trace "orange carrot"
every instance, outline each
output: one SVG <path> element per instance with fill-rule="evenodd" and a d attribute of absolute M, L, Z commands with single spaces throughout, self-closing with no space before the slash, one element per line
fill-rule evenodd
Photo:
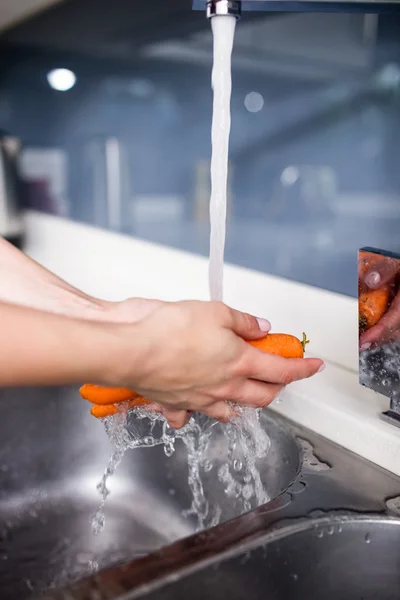
<path fill-rule="evenodd" d="M 309 342 L 304 332 L 303 337 L 301 342 L 297 337 L 287 334 L 276 333 L 274 334 L 269 334 L 265 337 L 261 339 L 248 342 L 252 345 L 264 352 L 280 356 L 286 358 L 303 358 L 306 346 Z"/>
<path fill-rule="evenodd" d="M 360 333 L 363 333 L 378 323 L 387 310 L 390 304 L 392 291 L 390 286 L 386 285 L 378 289 L 374 290 L 370 290 L 360 295 L 359 300 L 359 323 Z"/>
<path fill-rule="evenodd" d="M 93 405 L 90 412 L 94 417 L 98 418 L 102 418 L 113 415 L 117 413 L 117 406 L 113 404 L 109 405 Z"/>
<path fill-rule="evenodd" d="M 93 403 L 91 414 L 98 418 L 103 418 L 117 413 L 117 404 L 121 402 L 128 402 L 128 409 L 150 403 L 150 401 L 140 396 L 134 391 L 124 388 L 115 388 L 102 386 L 91 384 L 85 384 L 79 389 L 82 398 Z"/>
<path fill-rule="evenodd" d="M 117 404 L 112 404 L 104 405 L 94 404 L 91 410 L 91 414 L 97 418 L 102 418 L 116 414 L 118 410 Z M 142 406 L 150 403 L 149 401 L 143 397 L 137 396 L 137 397 L 129 401 L 128 406 L 128 410 L 138 406 Z"/>
<path fill-rule="evenodd" d="M 108 405 L 123 401 L 127 401 L 137 397 L 137 393 L 131 390 L 124 388 L 117 388 L 101 386 L 90 384 L 85 384 L 79 390 L 82 397 L 83 398 L 95 404 L 102 405 Z"/>
<path fill-rule="evenodd" d="M 384 285 L 381 288 L 372 290 L 367 287 L 363 280 L 363 278 L 369 269 L 376 267 L 381 263 L 387 259 L 380 255 L 374 253 L 362 251 L 359 255 L 358 272 L 359 270 L 359 330 L 360 334 L 364 333 L 378 323 L 389 307 L 393 296 L 393 288 L 390 284 Z"/>
<path fill-rule="evenodd" d="M 149 404 L 150 401 L 140 396 L 134 391 L 124 388 L 117 388 L 107 387 L 90 384 L 85 384 L 80 389 L 80 393 L 83 398 L 93 403 L 91 414 L 97 418 L 103 418 L 117 413 L 117 404 L 121 402 L 128 402 L 128 409 L 138 406 Z M 287 358 L 303 358 L 306 345 L 309 343 L 304 332 L 302 342 L 294 336 L 286 334 L 269 334 L 262 339 L 248 342 L 253 346 L 265 352 L 281 356 Z"/>

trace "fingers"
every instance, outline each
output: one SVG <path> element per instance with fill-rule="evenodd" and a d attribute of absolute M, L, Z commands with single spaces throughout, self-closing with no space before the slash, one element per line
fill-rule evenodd
<path fill-rule="evenodd" d="M 165 418 L 168 422 L 169 426 L 175 429 L 180 429 L 185 426 L 188 422 L 192 413 L 190 411 L 174 409 L 163 407 L 162 409 L 162 413 Z"/>
<path fill-rule="evenodd" d="M 271 328 L 271 325 L 268 320 L 255 317 L 249 314 L 241 312 L 221 304 L 219 310 L 221 310 L 222 320 L 224 326 L 230 329 L 240 337 L 246 340 L 258 339 L 269 332 Z"/>
<path fill-rule="evenodd" d="M 216 402 L 206 408 L 202 409 L 203 414 L 223 423 L 228 423 L 236 414 L 233 409 L 229 406 L 228 402 L 222 400 L 217 402 Z"/>
<path fill-rule="evenodd" d="M 238 390 L 238 392 L 230 397 L 231 404 L 226 401 L 218 401 L 202 410 L 203 413 L 221 422 L 229 422 L 236 414 L 234 404 L 256 408 L 263 408 L 269 405 L 279 394 L 283 390 L 285 386 L 276 384 L 267 384 L 256 381 L 246 381 Z"/>
<path fill-rule="evenodd" d="M 189 420 L 193 412 L 184 410 L 176 409 L 165 407 L 157 402 L 153 402 L 147 406 L 147 409 L 162 414 L 167 421 L 170 426 L 175 429 L 179 429 L 183 427 Z"/>
<path fill-rule="evenodd" d="M 398 336 L 400 329 L 400 294 L 398 294 L 388 311 L 379 321 L 378 323 L 360 337 L 360 350 L 363 351 L 368 349 L 373 344 L 382 344 L 393 341 L 398 338 Z"/>
<path fill-rule="evenodd" d="M 259 381 L 254 381 L 248 380 L 238 389 L 238 393 L 231 398 L 230 399 L 238 404 L 249 406 L 253 408 L 263 408 L 269 405 L 279 394 L 283 390 L 285 386 L 281 384 L 277 384 L 263 383 Z"/>
<path fill-rule="evenodd" d="M 399 263 L 397 260 L 390 258 L 383 258 L 382 260 L 368 269 L 364 277 L 364 283 L 371 289 L 378 289 L 382 286 L 392 281 L 399 271 Z"/>
<path fill-rule="evenodd" d="M 264 353 L 257 349 L 249 346 L 246 353 L 245 366 L 243 375 L 249 378 L 270 383 L 279 384 L 285 386 L 295 381 L 308 378 L 323 370 L 325 366 L 322 360 L 314 358 L 298 359 L 288 359 L 275 355 Z"/>
<path fill-rule="evenodd" d="M 235 404 L 230 404 L 226 401 L 220 401 L 216 402 L 202 410 L 203 413 L 221 422 L 226 423 L 236 416 L 234 405 L 247 406 L 253 408 L 263 408 L 269 405 L 279 394 L 283 390 L 285 386 L 276 384 L 267 384 L 256 381 L 246 381 L 241 387 L 237 394 L 234 394 L 232 398 L 228 398 Z"/>
<path fill-rule="evenodd" d="M 158 413 L 163 414 L 163 406 L 160 404 L 156 402 L 151 402 L 146 408 L 151 411 Z"/>

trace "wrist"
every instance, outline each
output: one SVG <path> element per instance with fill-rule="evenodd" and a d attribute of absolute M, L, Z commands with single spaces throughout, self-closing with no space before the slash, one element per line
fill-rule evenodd
<path fill-rule="evenodd" d="M 108 314 L 111 310 L 114 303 L 97 299 L 67 285 L 57 283 L 49 286 L 43 296 L 43 300 L 34 308 L 73 318 L 94 321 L 108 321 Z"/>
<path fill-rule="evenodd" d="M 144 369 L 149 360 L 149 345 L 146 341 L 146 336 L 142 329 L 142 323 L 125 324 L 105 322 L 103 323 L 98 323 L 98 327 L 102 328 L 105 337 L 103 344 L 106 344 L 107 351 L 104 355 L 103 348 L 99 348 L 98 359 L 96 362 L 97 374 L 97 379 L 91 382 L 113 387 L 126 387 L 136 391 L 140 391 Z"/>

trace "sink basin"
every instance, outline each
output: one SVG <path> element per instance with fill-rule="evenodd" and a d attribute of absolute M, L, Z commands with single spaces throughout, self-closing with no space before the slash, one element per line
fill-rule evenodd
<path fill-rule="evenodd" d="M 1 600 L 22 600 L 51 587 L 59 587 L 111 565 L 143 555 L 193 533 L 196 527 L 196 521 L 181 514 L 190 507 L 192 497 L 187 482 L 188 473 L 185 446 L 178 440 L 174 455 L 168 459 L 161 446 L 128 451 L 110 483 L 111 494 L 105 507 L 106 526 L 103 532 L 95 537 L 90 526 L 90 518 L 99 505 L 100 497 L 96 488 L 112 450 L 102 424 L 89 415 L 89 405 L 78 397 L 76 390 L 58 389 L 0 391 L 2 418 L 0 424 L 1 450 L 0 465 L 0 580 Z M 282 493 L 295 479 L 300 467 L 300 453 L 296 440 L 280 422 L 265 412 L 262 416 L 262 422 L 271 439 L 271 449 L 266 459 L 259 462 L 261 478 L 271 500 Z M 217 505 L 221 510 L 220 521 L 225 521 L 239 515 L 244 508 L 227 497 L 214 469 L 203 473 L 203 482 L 211 513 Z M 210 450 L 214 463 L 226 459 L 226 441 L 218 424 L 214 429 Z"/>
<path fill-rule="evenodd" d="M 127 600 L 142 598 L 146 600 L 195 600 L 228 598 L 232 600 L 310 600 L 398 600 L 400 596 L 400 520 L 387 517 L 363 517 L 327 518 L 298 522 L 265 536 L 257 546 L 235 554 L 219 563 L 215 562 L 209 567 L 200 569 L 169 584 L 159 585 L 147 594 L 142 594 L 138 591 L 123 597 Z"/>

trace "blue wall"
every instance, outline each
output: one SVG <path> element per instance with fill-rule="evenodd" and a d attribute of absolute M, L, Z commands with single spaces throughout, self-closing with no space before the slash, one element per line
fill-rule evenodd
<path fill-rule="evenodd" d="M 233 75 L 231 156 L 234 167 L 232 216 L 228 232 L 227 260 L 351 295 L 356 293 L 356 251 L 360 245 L 379 246 L 399 251 L 400 197 L 400 171 L 398 163 L 399 95 L 396 91 L 376 98 L 361 94 L 338 109 L 331 109 L 327 84 L 296 81 L 283 77 L 244 73 L 236 70 Z M 82 165 L 82 144 L 95 135 L 116 136 L 126 145 L 134 200 L 139 195 L 179 195 L 185 199 L 185 219 L 178 222 L 133 223 L 127 206 L 125 231 L 159 242 L 206 254 L 208 249 L 208 226 L 194 220 L 194 179 L 196 161 L 210 157 L 211 88 L 209 68 L 162 63 L 143 62 L 139 69 L 99 69 L 99 62 L 74 59 L 74 68 L 78 76 L 78 85 L 68 93 L 56 93 L 48 87 L 45 76 L 48 67 L 40 60 L 27 58 L 8 68 L 0 81 L 0 127 L 19 135 L 26 145 L 60 146 L 68 150 L 70 161 L 69 197 L 71 218 L 91 221 L 93 212 L 88 196 L 87 174 Z M 308 206 L 299 182 L 287 187 L 280 185 L 281 172 L 289 165 L 324 166 L 334 170 L 337 192 L 331 200 L 321 197 L 318 208 Z M 255 89 L 266 99 L 263 109 L 257 113 L 247 112 L 244 103 L 245 95 Z M 138 97 L 137 85 L 144 79 L 152 84 L 146 97 Z M 352 89 L 358 83 L 344 78 L 336 84 Z M 389 208 L 389 217 L 380 217 L 382 197 Z M 352 209 L 345 208 L 348 197 Z"/>

